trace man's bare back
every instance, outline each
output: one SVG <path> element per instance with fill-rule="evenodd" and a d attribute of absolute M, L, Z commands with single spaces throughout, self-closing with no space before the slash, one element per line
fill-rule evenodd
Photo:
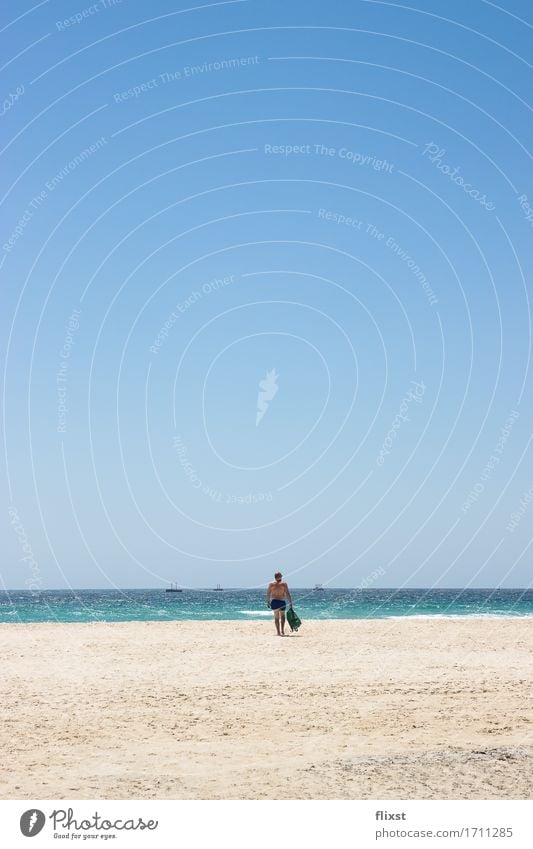
<path fill-rule="evenodd" d="M 286 582 L 280 582 L 274 581 L 269 584 L 268 590 L 272 598 L 280 600 L 284 600 L 289 594 L 288 586 Z"/>

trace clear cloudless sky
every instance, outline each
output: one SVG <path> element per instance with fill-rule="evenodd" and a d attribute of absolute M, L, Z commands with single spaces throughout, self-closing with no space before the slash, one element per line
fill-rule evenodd
<path fill-rule="evenodd" d="M 533 504 L 531 338 L 533 204 L 531 111 L 533 15 L 527 0 L 289 2 L 250 0 L 216 3 L 50 0 L 33 5 L 24 0 L 2 4 L 0 314 L 3 402 L 1 585 L 5 588 L 151 587 L 175 580 L 186 586 L 261 586 L 279 567 L 292 585 L 370 586 L 526 587 L 531 578 Z"/>

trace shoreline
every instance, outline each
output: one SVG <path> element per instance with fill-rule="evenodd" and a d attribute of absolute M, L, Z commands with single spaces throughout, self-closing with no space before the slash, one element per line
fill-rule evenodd
<path fill-rule="evenodd" d="M 5 759 L 0 785 L 2 798 L 231 799 L 303 799 L 392 798 L 525 799 L 533 794 L 533 749 L 531 703 L 533 624 L 532 617 L 489 618 L 423 618 L 306 620 L 297 634 L 279 640 L 271 620 L 1 623 L 0 641 L 3 660 L 1 744 Z"/>
<path fill-rule="evenodd" d="M 226 618 L 222 616 L 216 618 L 200 617 L 195 618 L 135 619 L 111 619 L 65 620 L 51 619 L 47 620 L 0 622 L 0 627 L 26 626 L 65 625 L 70 626 L 93 625 L 123 625 L 146 624 L 162 625 L 210 623 L 214 624 L 231 623 L 262 623 L 268 618 L 273 619 L 272 611 L 265 611 L 247 617 L 231 618 Z M 402 621 L 484 621 L 491 620 L 520 622 L 533 620 L 533 613 L 506 614 L 500 613 L 447 614 L 443 613 L 433 614 L 395 614 L 379 616 L 323 618 L 315 617 L 305 617 L 302 627 L 307 623 L 317 623 L 322 624 L 352 622 L 360 622 L 371 623 L 375 622 Z"/>

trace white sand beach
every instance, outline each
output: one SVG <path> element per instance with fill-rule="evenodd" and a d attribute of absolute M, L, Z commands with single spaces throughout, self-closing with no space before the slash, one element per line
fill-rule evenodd
<path fill-rule="evenodd" d="M 533 619 L 479 619 L 307 621 L 296 636 L 276 638 L 272 621 L 0 625 L 2 663 L 0 740 L 3 764 L 0 787 L 2 798 L 287 799 L 409 798 L 432 799 L 530 799 L 533 792 Z"/>

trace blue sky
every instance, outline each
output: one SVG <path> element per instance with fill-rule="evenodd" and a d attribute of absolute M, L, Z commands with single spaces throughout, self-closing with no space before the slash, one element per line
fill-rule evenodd
<path fill-rule="evenodd" d="M 531 153 L 531 10 L 528 2 L 390 2 L 286 3 L 251 0 L 205 4 L 108 2 L 4 5 L 0 35 L 3 45 L 1 280 L 0 336 L 3 367 L 2 578 L 3 587 L 150 587 L 175 579 L 186 586 L 257 586 L 279 567 L 294 585 L 355 586 L 380 566 L 379 586 L 528 586 L 533 509 L 531 350 L 531 279 L 533 204 Z"/>

